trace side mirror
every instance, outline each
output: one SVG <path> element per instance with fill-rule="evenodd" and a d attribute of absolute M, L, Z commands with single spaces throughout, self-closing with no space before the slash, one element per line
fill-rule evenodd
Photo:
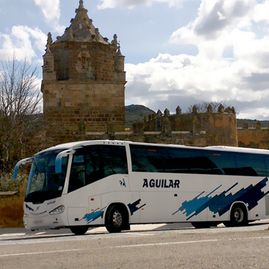
<path fill-rule="evenodd" d="M 14 181 L 18 179 L 17 178 L 20 166 L 28 163 L 32 162 L 32 157 L 28 158 L 26 158 L 19 161 L 17 163 L 14 168 L 12 175 L 12 178 Z"/>
<path fill-rule="evenodd" d="M 56 156 L 55 161 L 55 173 L 58 174 L 62 173 L 62 159 L 65 157 L 69 156 L 69 155 L 74 153 L 76 151 L 72 149 L 68 149 L 70 150 L 66 150 L 61 152 Z"/>

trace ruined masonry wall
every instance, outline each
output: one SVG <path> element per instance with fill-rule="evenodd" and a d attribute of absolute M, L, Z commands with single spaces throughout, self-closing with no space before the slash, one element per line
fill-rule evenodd
<path fill-rule="evenodd" d="M 145 131 L 160 131 L 170 138 L 172 134 L 178 132 L 185 132 L 185 137 L 182 144 L 202 146 L 215 145 L 238 146 L 237 135 L 237 127 L 236 114 L 232 111 L 227 111 L 199 113 L 196 112 L 183 114 L 179 113 L 178 114 L 170 115 L 169 111 L 166 109 L 164 115 L 160 111 L 155 115 L 150 115 L 148 119 L 145 119 L 143 126 L 140 125 L 134 126 L 137 133 L 141 128 Z M 196 144 L 199 137 L 199 144 Z M 175 141 L 174 139 L 167 142 Z M 189 133 L 187 136 L 186 132 Z"/>
<path fill-rule="evenodd" d="M 54 143 L 61 143 L 73 140 L 77 140 L 79 136 L 84 134 L 87 132 L 107 132 L 107 130 L 112 128 L 115 131 L 121 131 L 123 128 L 122 124 L 124 121 L 124 107 L 121 105 L 124 101 L 124 87 L 119 85 L 104 83 L 82 83 L 78 84 L 75 82 L 69 81 L 69 83 L 60 83 L 62 82 L 46 84 L 44 98 L 44 103 L 46 103 L 46 109 L 44 113 L 48 137 L 52 138 Z"/>
<path fill-rule="evenodd" d="M 269 129 L 267 128 L 261 128 L 257 127 L 259 128 L 241 128 L 237 130 L 238 134 L 238 145 L 242 147 L 248 147 L 265 149 L 269 149 Z"/>

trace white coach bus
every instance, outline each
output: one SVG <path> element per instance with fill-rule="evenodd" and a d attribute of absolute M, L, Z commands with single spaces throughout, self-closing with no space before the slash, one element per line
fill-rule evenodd
<path fill-rule="evenodd" d="M 233 226 L 245 225 L 252 221 L 269 217 L 269 151 L 265 150 L 230 147 L 194 147 L 102 140 L 104 141 L 85 141 L 58 145 L 42 151 L 27 159 L 21 160 L 16 166 L 14 172 L 15 178 L 21 163 L 32 162 L 24 203 L 24 221 L 26 228 L 33 230 L 38 229 L 54 229 L 69 227 L 74 234 L 84 234 L 90 226 L 105 226 L 109 232 L 117 232 L 130 229 L 130 224 L 189 222 L 195 227 L 207 227 L 216 225 L 222 222 L 226 225 Z"/>

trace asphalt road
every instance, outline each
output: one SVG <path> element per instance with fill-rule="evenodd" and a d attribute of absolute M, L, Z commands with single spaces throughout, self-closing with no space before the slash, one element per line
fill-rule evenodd
<path fill-rule="evenodd" d="M 102 269 L 113 268 L 143 269 L 150 268 L 156 269 L 161 268 L 243 268 L 269 268 L 269 224 L 259 224 L 241 228 L 228 228 L 194 229 L 190 226 L 186 227 L 177 225 L 144 225 L 132 227 L 132 231 L 118 234 L 109 234 L 102 228 L 91 230 L 84 236 L 74 236 L 67 230 L 52 232 L 27 233 L 23 230 L 6 230 L 0 229 L 0 269 L 21 268 L 25 269 L 48 268 L 98 268 Z"/>

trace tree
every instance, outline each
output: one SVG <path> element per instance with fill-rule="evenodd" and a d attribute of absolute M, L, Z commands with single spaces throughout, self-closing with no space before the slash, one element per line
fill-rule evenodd
<path fill-rule="evenodd" d="M 190 114 L 193 110 L 194 105 L 195 106 L 197 110 L 198 113 L 204 113 L 208 111 L 208 107 L 211 106 L 212 112 L 218 112 L 218 109 L 221 104 L 222 106 L 222 103 L 218 102 L 204 102 L 202 103 L 196 104 L 189 106 L 188 111 Z M 225 107 L 225 104 L 224 105 Z"/>
<path fill-rule="evenodd" d="M 36 74 L 37 70 L 25 61 L 23 62 L 18 62 L 14 57 L 13 60 L 8 62 L 1 62 L 0 65 L 0 169 L 10 169 L 18 159 L 19 159 L 25 154 L 30 136 L 35 128 L 38 120 L 37 114 L 40 110 L 39 103 L 40 105 L 41 95 Z"/>

